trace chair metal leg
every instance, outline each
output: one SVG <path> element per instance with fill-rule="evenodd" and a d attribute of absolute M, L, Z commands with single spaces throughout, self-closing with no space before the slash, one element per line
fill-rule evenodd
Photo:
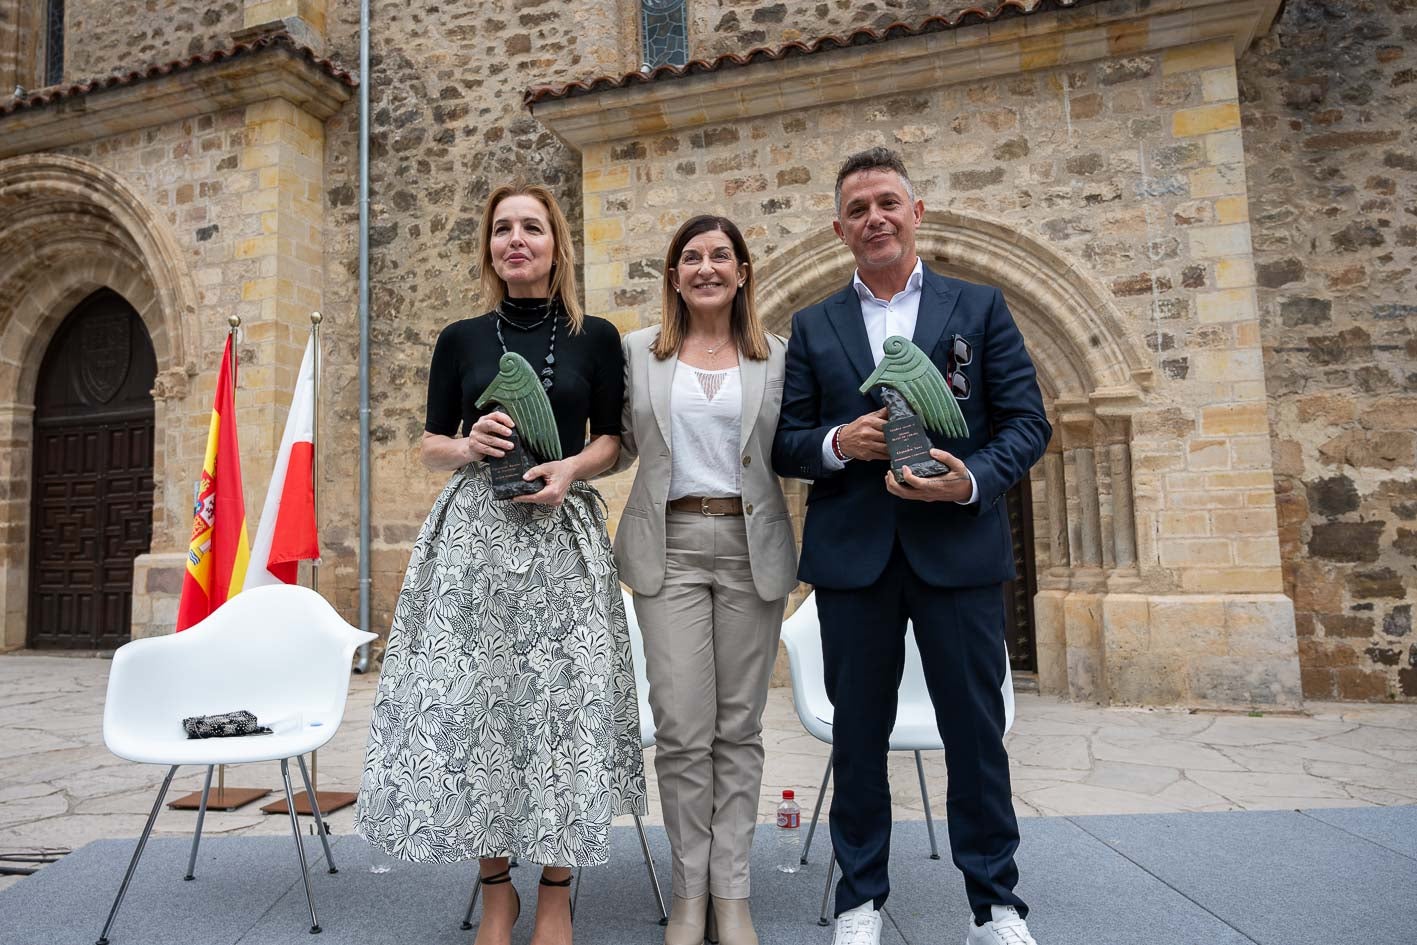
<path fill-rule="evenodd" d="M 828 905 L 836 863 L 834 845 L 829 856 L 829 867 L 824 888 L 818 925 L 824 927 L 829 926 Z"/>
<path fill-rule="evenodd" d="M 926 819 L 931 850 L 930 859 L 935 860 L 940 860 L 933 822 L 921 752 L 917 749 L 914 753 Z"/>
<path fill-rule="evenodd" d="M 178 766 L 172 765 L 163 782 L 139 840 L 114 902 L 96 945 L 109 945 L 108 935 L 115 920 L 122 901 L 126 893 L 154 824 Z"/>
<path fill-rule="evenodd" d="M 335 875 L 338 870 L 333 860 L 330 846 L 315 792 L 312 787 L 306 765 L 302 756 L 296 756 L 307 796 L 328 865 L 328 872 Z"/>
<path fill-rule="evenodd" d="M 633 816 L 646 866 L 650 877 L 656 903 L 660 916 L 659 925 L 667 927 L 668 921 L 667 912 L 655 869 L 653 863 L 640 815 L 636 813 Z"/>
<path fill-rule="evenodd" d="M 287 759 L 282 759 L 280 763 L 283 785 L 287 803 L 287 807 L 295 840 L 301 872 L 311 918 L 310 934 L 316 934 L 322 931 L 318 921 L 309 878 L 307 863 L 292 791 Z"/>
<path fill-rule="evenodd" d="M 474 928 L 471 921 L 479 897 L 481 885 L 480 866 L 478 868 L 478 874 L 475 878 L 472 891 L 465 915 L 460 927 L 464 931 Z"/>
<path fill-rule="evenodd" d="M 828 758 L 825 771 L 817 797 L 809 830 L 800 859 L 800 864 L 805 866 L 808 862 L 808 857 L 825 795 L 832 774 L 832 758 L 834 754 L 834 749 Z"/>
<path fill-rule="evenodd" d="M 198 816 L 191 849 L 188 868 L 184 878 L 186 882 L 194 879 L 194 870 L 206 812 L 212 777 L 215 765 L 208 765 L 205 780 L 200 802 Z"/>

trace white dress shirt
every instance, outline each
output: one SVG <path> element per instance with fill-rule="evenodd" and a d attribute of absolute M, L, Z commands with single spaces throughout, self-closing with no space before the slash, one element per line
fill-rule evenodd
<path fill-rule="evenodd" d="M 852 285 L 860 300 L 863 320 L 874 363 L 878 366 L 883 358 L 883 345 L 886 338 L 896 335 L 913 338 L 918 316 L 923 280 L 923 262 L 918 258 L 904 288 L 887 300 L 880 299 L 860 278 L 859 269 L 854 273 Z M 822 448 L 823 463 L 826 469 L 833 471 L 843 469 L 846 462 L 837 458 L 832 443 L 840 427 L 833 427 L 825 436 Z M 969 499 L 958 504 L 971 505 L 979 498 L 977 485 L 970 471 L 971 495 Z"/>

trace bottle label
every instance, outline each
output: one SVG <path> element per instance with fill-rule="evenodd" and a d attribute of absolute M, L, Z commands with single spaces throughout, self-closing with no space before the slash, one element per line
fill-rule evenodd
<path fill-rule="evenodd" d="M 786 828 L 795 829 L 800 827 L 800 811 L 789 811 L 779 810 L 777 813 L 777 826 L 780 828 Z"/>

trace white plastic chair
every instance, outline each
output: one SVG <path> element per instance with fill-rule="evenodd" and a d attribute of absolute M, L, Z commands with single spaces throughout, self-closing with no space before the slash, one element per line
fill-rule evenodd
<path fill-rule="evenodd" d="M 204 765 L 211 765 L 279 761 L 314 933 L 320 931 L 308 877 L 307 864 L 291 789 L 288 760 L 297 758 L 331 873 L 337 872 L 302 756 L 325 745 L 337 732 L 345 709 L 352 655 L 357 647 L 376 638 L 347 624 L 319 594 L 301 586 L 275 585 L 244 591 L 201 622 L 179 634 L 130 642 L 115 652 L 109 677 L 103 724 L 104 741 L 111 752 L 129 761 L 170 766 L 97 943 L 105 945 L 173 777 L 181 765 Z M 273 734 L 230 738 L 188 739 L 181 723 L 187 717 L 239 710 L 250 710 Z M 191 879 L 205 812 L 205 790 L 186 878 Z"/>
<path fill-rule="evenodd" d="M 784 623 L 781 638 L 788 652 L 795 710 L 806 731 L 828 745 L 833 743 L 832 730 L 834 711 L 826 690 L 819 618 L 814 593 L 809 595 Z M 896 721 L 889 740 L 889 751 L 912 751 L 915 759 L 931 848 L 930 859 L 940 860 L 921 753 L 925 750 L 943 750 L 944 746 L 926 684 L 920 655 L 912 626 L 908 624 L 905 639 L 905 663 L 899 689 Z M 831 774 L 832 760 L 829 755 L 800 862 L 806 864 Z M 1005 715 L 1005 734 L 1012 728 L 1015 711 L 1012 677 L 1006 654 L 1006 672 L 1002 687 Z M 830 862 L 819 925 L 827 925 L 827 903 L 835 866 L 834 855 Z"/>
<path fill-rule="evenodd" d="M 637 697 L 642 749 L 650 749 L 656 744 L 656 728 L 648 697 L 649 685 L 647 677 L 643 640 L 630 594 L 622 590 L 623 601 L 627 617 Z M 633 817 L 660 917 L 658 922 L 662 926 L 667 925 L 667 912 L 640 814 L 634 813 Z M 481 881 L 479 872 L 461 927 L 464 931 L 472 928 L 471 918 L 479 896 Z M 582 871 L 578 871 L 572 901 L 572 917 L 579 893 Z"/>

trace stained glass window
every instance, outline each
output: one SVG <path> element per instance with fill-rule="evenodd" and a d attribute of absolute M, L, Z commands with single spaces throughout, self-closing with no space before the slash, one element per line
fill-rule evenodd
<path fill-rule="evenodd" d="M 55 85 L 62 81 L 64 68 L 64 31 L 65 9 L 64 0 L 48 0 L 46 31 L 45 85 Z"/>
<path fill-rule="evenodd" d="M 684 65 L 687 61 L 687 0 L 641 0 L 641 33 L 643 57 L 643 68 L 647 71 L 662 65 Z"/>

